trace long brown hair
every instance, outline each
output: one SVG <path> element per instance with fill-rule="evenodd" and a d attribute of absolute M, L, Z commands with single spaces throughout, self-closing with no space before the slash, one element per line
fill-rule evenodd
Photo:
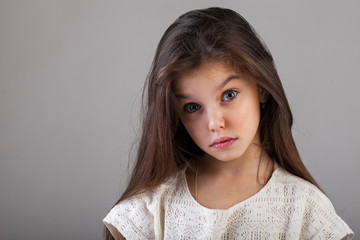
<path fill-rule="evenodd" d="M 190 11 L 180 16 L 166 31 L 159 42 L 153 62 L 145 84 L 143 95 L 145 102 L 143 106 L 142 133 L 137 153 L 136 162 L 128 186 L 116 204 L 125 199 L 144 191 L 155 187 L 162 183 L 174 173 L 185 166 L 191 167 L 193 163 L 190 159 L 195 159 L 200 156 L 203 152 L 192 140 L 179 119 L 174 106 L 175 97 L 173 92 L 174 84 L 176 80 L 201 66 L 206 61 L 213 60 L 225 62 L 236 69 L 250 74 L 256 79 L 258 87 L 265 91 L 268 96 L 265 107 L 261 111 L 261 116 L 259 128 L 261 144 L 268 155 L 282 167 L 291 173 L 304 179 L 318 186 L 302 162 L 295 144 L 291 130 L 293 122 L 293 117 L 272 57 L 268 49 L 248 22 L 239 14 L 229 9 L 217 8 Z M 106 230 L 106 239 L 112 239 L 110 232 Z"/>

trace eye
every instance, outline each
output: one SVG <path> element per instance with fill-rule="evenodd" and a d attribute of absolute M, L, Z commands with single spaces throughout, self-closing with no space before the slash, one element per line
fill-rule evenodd
<path fill-rule="evenodd" d="M 189 103 L 185 105 L 184 104 L 184 108 L 185 112 L 189 113 L 193 113 L 199 110 L 200 108 L 201 110 L 201 106 L 199 104 L 193 103 Z"/>
<path fill-rule="evenodd" d="M 224 92 L 222 96 L 222 101 L 230 101 L 234 99 L 238 93 L 236 90 L 228 90 Z"/>

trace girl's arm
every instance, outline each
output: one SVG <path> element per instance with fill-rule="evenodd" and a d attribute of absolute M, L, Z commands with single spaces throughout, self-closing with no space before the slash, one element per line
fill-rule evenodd
<path fill-rule="evenodd" d="M 127 240 L 119 233 L 118 232 L 118 236 L 114 237 L 115 239 L 116 240 Z"/>
<path fill-rule="evenodd" d="M 113 225 L 109 224 L 107 224 L 107 227 L 111 233 L 111 234 L 114 238 L 116 240 L 126 240 L 122 235 Z"/>

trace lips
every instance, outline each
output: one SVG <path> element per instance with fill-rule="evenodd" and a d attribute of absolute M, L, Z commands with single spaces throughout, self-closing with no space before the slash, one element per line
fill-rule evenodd
<path fill-rule="evenodd" d="M 237 139 L 238 138 L 223 137 L 215 139 L 215 141 L 209 146 L 214 148 L 217 149 L 224 149 L 232 145 Z"/>

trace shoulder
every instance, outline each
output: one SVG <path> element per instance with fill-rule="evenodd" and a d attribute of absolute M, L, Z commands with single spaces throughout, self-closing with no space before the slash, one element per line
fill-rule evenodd
<path fill-rule="evenodd" d="M 113 207 L 103 220 L 104 223 L 110 231 L 115 229 L 123 235 L 127 239 L 128 239 L 135 235 L 140 239 L 152 239 L 160 237 L 161 233 L 161 221 L 158 220 L 162 218 L 162 205 L 175 194 L 177 188 L 182 184 L 181 177 L 185 170 L 181 170 L 154 189 L 143 192 L 122 201 Z M 159 231 L 155 230 L 159 228 Z"/>
<path fill-rule="evenodd" d="M 301 230 L 303 238 L 318 239 L 340 239 L 353 236 L 353 233 L 346 223 L 338 216 L 329 198 L 318 188 L 309 182 L 288 172 L 280 167 L 277 166 L 272 178 L 273 178 L 269 188 L 271 192 L 279 197 L 284 201 L 287 208 L 293 211 L 289 218 L 290 226 L 292 226 L 292 220 L 297 221 L 301 221 L 302 225 L 300 230 Z M 297 222 L 294 226 L 299 225 Z"/>
<path fill-rule="evenodd" d="M 333 209 L 332 203 L 330 201 L 326 196 L 321 190 L 311 183 L 301 178 L 290 173 L 281 167 L 277 166 L 275 171 L 272 177 L 272 182 L 271 187 L 276 191 L 288 198 L 296 200 L 306 200 L 309 204 L 314 201 L 316 202 L 320 201 L 324 207 L 328 208 Z"/>

